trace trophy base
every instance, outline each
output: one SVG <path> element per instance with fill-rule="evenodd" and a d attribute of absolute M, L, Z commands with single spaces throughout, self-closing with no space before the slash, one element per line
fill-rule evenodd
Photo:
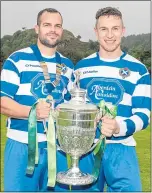
<path fill-rule="evenodd" d="M 62 183 L 60 184 L 72 185 L 76 186 L 87 185 L 92 183 L 96 180 L 95 179 L 92 175 L 88 174 L 84 174 L 81 172 L 80 171 L 76 173 L 73 173 L 72 170 L 70 170 L 66 172 L 59 172 L 57 175 L 57 182 Z"/>

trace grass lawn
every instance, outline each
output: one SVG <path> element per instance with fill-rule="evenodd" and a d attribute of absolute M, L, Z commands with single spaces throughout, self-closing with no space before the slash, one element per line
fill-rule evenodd
<path fill-rule="evenodd" d="M 142 183 L 143 187 L 143 192 L 151 192 L 151 188 L 150 184 L 151 178 L 150 180 L 151 175 L 150 166 L 150 152 L 151 154 L 150 147 L 150 127 L 147 128 L 147 129 L 137 133 L 134 135 L 137 142 L 137 146 L 136 147 L 138 155 L 140 167 Z M 5 118 L 4 116 L 1 116 L 1 152 L 1 188 L 0 190 L 3 191 L 3 161 L 4 149 L 6 137 Z"/>
<path fill-rule="evenodd" d="M 136 139 L 137 145 L 136 147 L 139 160 L 140 169 L 142 182 L 143 190 L 145 192 L 152 192 L 151 185 L 151 152 L 151 130 L 150 125 L 147 129 L 139 132 L 134 135 L 135 139 Z"/>

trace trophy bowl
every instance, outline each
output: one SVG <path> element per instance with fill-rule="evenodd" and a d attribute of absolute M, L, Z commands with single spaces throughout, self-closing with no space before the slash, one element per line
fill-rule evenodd
<path fill-rule="evenodd" d="M 75 89 L 74 89 L 70 92 L 72 97 L 72 99 L 67 103 L 60 104 L 57 111 L 58 111 L 56 120 L 57 136 L 60 147 L 65 153 L 70 155 L 71 159 L 71 168 L 67 171 L 59 172 L 57 175 L 57 182 L 62 183 L 60 184 L 75 185 L 85 185 L 93 183 L 95 179 L 92 175 L 88 174 L 85 174 L 81 172 L 78 165 L 79 163 L 79 159 L 80 157 L 88 152 L 92 146 L 94 142 L 96 129 L 95 124 L 95 119 L 97 115 L 98 111 L 98 108 L 94 105 L 90 103 L 86 103 L 85 100 L 85 90 L 77 88 Z"/>

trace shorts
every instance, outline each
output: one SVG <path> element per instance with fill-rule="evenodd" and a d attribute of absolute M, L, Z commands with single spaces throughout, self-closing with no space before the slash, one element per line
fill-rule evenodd
<path fill-rule="evenodd" d="M 107 191 L 110 192 L 138 192 L 142 191 L 142 187 L 140 178 L 140 174 L 137 157 L 135 149 L 136 148 L 132 146 L 128 146 L 120 144 L 107 144 L 105 149 L 104 154 L 102 161 L 102 166 L 103 173 L 102 180 L 104 180 L 107 185 Z"/>
<path fill-rule="evenodd" d="M 65 192 L 70 191 L 69 186 L 56 183 L 56 186 L 53 188 L 47 187 L 47 181 L 48 181 L 47 177 L 48 173 L 47 164 L 47 149 L 43 148 L 39 148 L 39 162 L 37 166 L 35 168 L 34 172 L 32 176 L 27 176 L 26 173 L 28 154 L 28 148 L 27 144 L 24 144 L 11 139 L 7 139 L 5 150 L 4 161 L 4 191 L 67 191 Z M 94 162 L 94 158 L 92 154 L 88 154 L 88 155 L 81 158 L 80 161 L 80 168 L 82 172 L 91 174 L 92 172 Z M 72 191 L 81 191 L 79 192 L 86 191 L 84 192 L 90 191 L 88 192 L 95 191 L 102 191 L 103 189 L 103 184 L 100 182 L 104 181 L 99 177 L 98 181 L 95 183 L 90 185 L 84 186 L 72 186 Z M 62 171 L 66 171 L 67 169 L 67 161 L 64 153 L 57 151 L 57 172 Z"/>

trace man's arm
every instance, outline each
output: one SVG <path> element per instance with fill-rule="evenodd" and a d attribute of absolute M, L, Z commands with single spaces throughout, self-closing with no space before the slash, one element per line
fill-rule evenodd
<path fill-rule="evenodd" d="M 1 102 L 0 106 L 1 114 L 3 114 L 9 117 L 18 118 L 27 118 L 29 114 L 31 107 L 29 106 L 22 105 L 18 103 L 12 99 L 8 97 L 3 96 L 2 98 L 1 96 Z"/>
<path fill-rule="evenodd" d="M 137 84 L 134 92 L 132 98 L 132 116 L 124 120 L 120 119 L 117 117 L 114 119 L 107 117 L 106 116 L 102 118 L 102 131 L 101 129 L 102 134 L 108 137 L 111 137 L 112 135 L 116 137 L 125 136 L 129 136 L 135 133 L 136 132 L 146 128 L 148 125 L 150 121 L 151 100 L 150 95 L 150 76 L 148 72 L 143 75 L 142 75 Z"/>
<path fill-rule="evenodd" d="M 31 107 L 32 106 L 28 106 L 22 105 L 18 103 L 12 99 L 4 96 L 5 97 L 1 97 L 1 104 L 0 106 L 1 114 L 3 114 L 9 117 L 16 118 L 20 118 L 25 119 L 23 118 L 28 118 Z M 44 101 L 42 101 L 37 104 L 36 111 L 37 119 L 40 120 L 46 118 L 48 118 L 51 107 L 52 106 L 48 103 Z"/>
<path fill-rule="evenodd" d="M 115 137 L 124 136 L 129 136 L 136 132 L 146 128 L 148 125 L 150 121 L 151 102 L 150 91 L 150 84 L 151 86 L 150 80 L 150 76 L 147 70 L 147 73 L 143 74 L 139 80 L 137 84 L 134 92 L 132 98 L 132 113 L 133 115 L 127 119 L 123 120 L 120 120 L 116 119 L 117 121 L 117 123 L 120 129 L 118 134 L 114 134 Z"/>
<path fill-rule="evenodd" d="M 20 83 L 20 73 L 17 67 L 16 63 L 13 59 L 16 57 L 17 59 L 17 55 L 13 54 L 5 62 L 3 65 L 3 68 L 1 72 L 1 82 L 0 80 L 1 86 L 1 91 L 0 93 L 1 97 L 1 101 L 0 106 L 1 114 L 3 114 L 9 117 L 18 118 L 27 118 L 31 107 L 29 106 L 22 105 L 15 101 L 14 98 L 18 90 Z"/>
<path fill-rule="evenodd" d="M 13 61 L 13 56 L 12 56 L 7 59 L 4 64 L 3 67 L 1 74 L 1 82 L 0 80 L 1 88 L 0 92 L 1 98 L 1 102 L 0 107 L 1 113 L 9 117 L 16 118 L 21 118 L 23 119 L 28 117 L 31 107 L 32 106 L 28 106 L 20 104 L 14 100 L 14 98 L 19 88 L 20 84 L 20 73 L 14 60 Z M 50 104 L 43 101 L 41 102 L 39 102 L 36 108 L 37 119 L 39 120 L 40 119 L 48 118 L 48 117 L 50 110 Z M 16 58 L 17 56 L 16 54 L 14 57 Z"/>

